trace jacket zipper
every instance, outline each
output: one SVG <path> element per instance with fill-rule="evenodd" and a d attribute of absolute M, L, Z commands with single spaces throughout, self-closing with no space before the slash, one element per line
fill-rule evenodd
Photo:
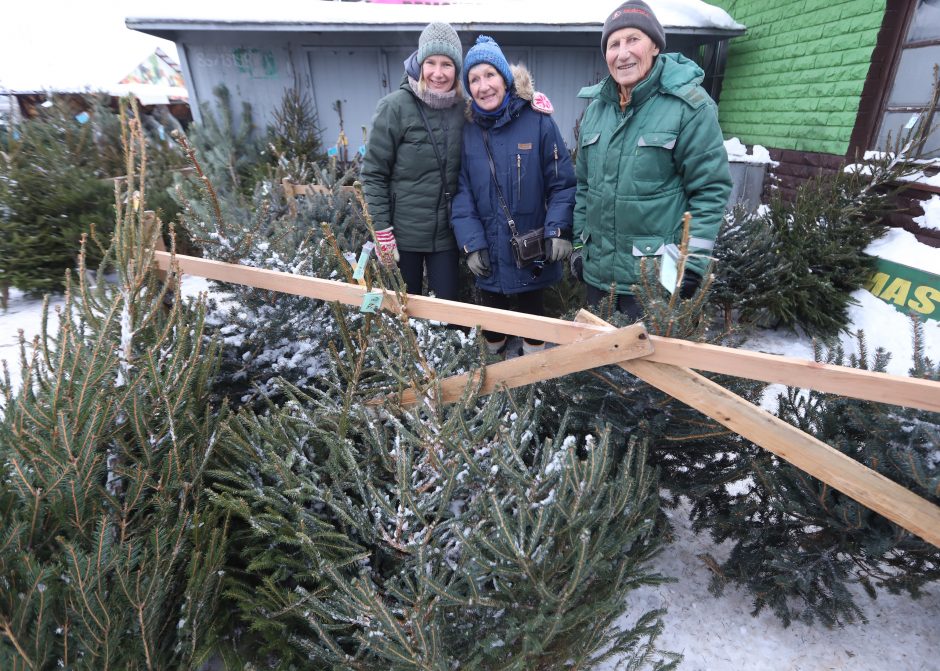
<path fill-rule="evenodd" d="M 517 175 L 517 203 L 521 201 L 521 155 L 517 153 L 516 159 Z"/>
<path fill-rule="evenodd" d="M 558 162 L 559 156 L 558 152 L 557 143 L 553 144 L 554 164 L 554 171 L 556 180 L 558 176 Z"/>

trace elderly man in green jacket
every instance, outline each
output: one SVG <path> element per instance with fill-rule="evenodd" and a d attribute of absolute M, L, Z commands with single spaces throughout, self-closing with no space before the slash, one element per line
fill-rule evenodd
<path fill-rule="evenodd" d="M 581 122 L 576 170 L 577 188 L 574 221 L 575 252 L 570 259 L 571 271 L 588 285 L 588 303 L 596 303 L 609 294 L 612 286 L 617 296 L 617 309 L 637 320 L 642 313 L 632 289 L 639 280 L 640 259 L 663 255 L 666 245 L 681 242 L 683 212 L 692 213 L 689 256 L 680 293 L 687 298 L 695 292 L 705 271 L 721 222 L 732 184 L 715 104 L 700 85 L 704 73 L 695 63 L 679 54 L 663 54 L 666 34 L 647 3 L 635 0 L 621 4 L 604 22 L 601 46 L 611 74 L 599 83 L 581 90 L 579 97 L 592 99 Z"/>

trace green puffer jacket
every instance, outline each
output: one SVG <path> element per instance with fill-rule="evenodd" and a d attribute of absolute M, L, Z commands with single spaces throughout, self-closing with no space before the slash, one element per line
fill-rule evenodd
<path fill-rule="evenodd" d="M 435 110 L 417 98 L 410 85 L 406 73 L 399 89 L 386 96 L 378 103 L 361 172 L 364 193 L 376 231 L 393 226 L 398 247 L 402 250 L 416 252 L 434 252 L 455 249 L 456 245 L 449 219 L 448 196 L 455 194 L 460 167 L 461 143 L 465 104 L 462 97 L 458 97 L 453 106 Z M 419 109 L 419 104 L 424 111 L 445 165 L 447 184 L 442 188 L 441 170 Z"/>
<path fill-rule="evenodd" d="M 683 212 L 692 214 L 690 252 L 687 267 L 703 275 L 722 221 L 732 183 L 715 104 L 700 85 L 704 73 L 695 63 L 679 54 L 659 54 L 648 77 L 634 88 L 630 102 L 621 114 L 617 84 L 609 76 L 599 83 L 582 89 L 578 97 L 594 99 L 585 112 L 580 128 L 576 171 L 577 189 L 574 222 L 575 243 L 582 242 L 584 281 L 605 292 L 615 282 L 617 294 L 630 294 L 639 278 L 640 258 L 661 255 L 665 244 L 681 242 Z"/>

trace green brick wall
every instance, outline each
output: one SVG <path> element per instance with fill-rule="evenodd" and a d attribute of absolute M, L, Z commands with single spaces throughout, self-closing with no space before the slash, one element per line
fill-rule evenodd
<path fill-rule="evenodd" d="M 759 144 L 769 147 L 844 155 L 847 151 L 872 53 L 885 11 L 885 0 L 710 0 L 747 27 L 747 34 L 731 40 L 719 109 L 720 122 L 726 138 L 737 137 L 746 144 Z"/>

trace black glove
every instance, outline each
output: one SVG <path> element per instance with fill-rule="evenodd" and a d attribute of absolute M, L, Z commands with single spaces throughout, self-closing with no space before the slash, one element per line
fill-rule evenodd
<path fill-rule="evenodd" d="M 686 269 L 684 273 L 679 293 L 680 297 L 684 299 L 689 299 L 694 295 L 700 286 L 703 278 L 698 274 L 690 270 Z"/>
<path fill-rule="evenodd" d="M 565 260 L 569 257 L 572 251 L 572 242 L 561 238 L 550 237 L 544 239 L 545 259 L 548 262 L 553 262 Z"/>
<path fill-rule="evenodd" d="M 583 265 L 582 252 L 580 248 L 577 248 L 571 253 L 568 259 L 570 271 L 572 275 L 579 281 L 583 282 Z"/>
<path fill-rule="evenodd" d="M 470 270 L 476 277 L 485 278 L 491 276 L 491 269 L 489 255 L 487 249 L 482 249 L 470 253 L 467 258 L 467 263 Z"/>

